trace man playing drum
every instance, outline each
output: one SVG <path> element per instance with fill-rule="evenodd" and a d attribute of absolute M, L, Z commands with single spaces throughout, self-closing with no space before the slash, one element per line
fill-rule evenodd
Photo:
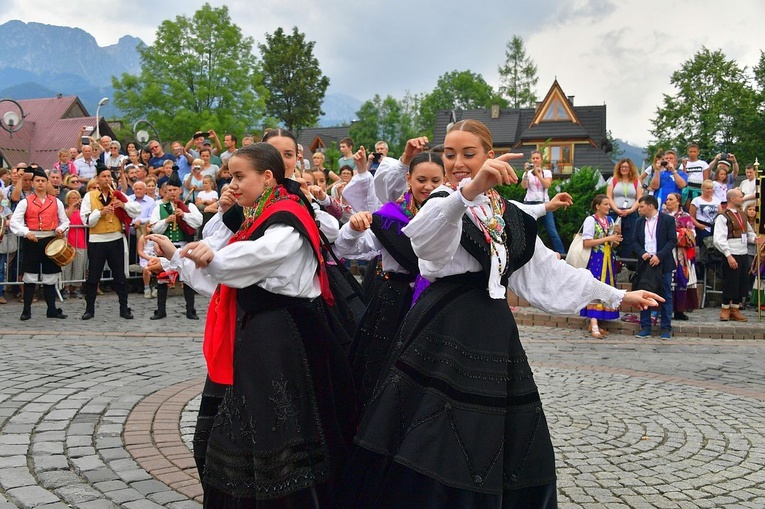
<path fill-rule="evenodd" d="M 62 268 L 45 254 L 46 246 L 56 238 L 62 238 L 70 224 L 61 201 L 47 192 L 48 179 L 44 171 L 38 168 L 30 169 L 26 171 L 32 173 L 33 193 L 19 202 L 11 219 L 10 226 L 12 232 L 22 238 L 24 256 L 23 263 L 24 302 L 20 320 L 29 320 L 31 316 L 31 306 L 34 296 L 36 284 L 41 282 L 47 307 L 47 318 L 66 318 L 61 309 L 56 307 L 56 294 L 55 285 Z"/>

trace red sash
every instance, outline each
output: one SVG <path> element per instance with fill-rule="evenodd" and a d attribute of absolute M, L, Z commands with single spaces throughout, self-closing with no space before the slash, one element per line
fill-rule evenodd
<path fill-rule="evenodd" d="M 188 236 L 192 237 L 196 234 L 196 229 L 188 225 L 182 217 L 177 222 L 180 229 Z M 177 209 L 179 209 L 185 213 L 189 213 L 189 208 L 183 201 L 177 200 L 173 203 Z"/>
<path fill-rule="evenodd" d="M 236 328 L 237 310 L 237 289 L 219 284 L 210 301 L 204 334 L 203 349 L 210 379 L 217 383 L 228 385 L 233 384 L 234 341 Z M 325 266 L 321 251 L 321 245 L 318 228 L 312 217 L 304 207 L 291 199 L 283 199 L 267 207 L 247 230 L 236 234 L 229 243 L 248 239 L 256 229 L 277 212 L 284 211 L 292 213 L 305 226 L 310 242 L 318 261 L 318 272 L 322 296 L 329 305 L 333 305 L 334 301 L 330 288 Z"/>
<path fill-rule="evenodd" d="M 114 213 L 117 217 L 124 227 L 124 234 L 129 236 L 130 228 L 132 220 L 123 206 L 119 208 L 115 208 Z M 128 199 L 122 192 L 115 190 L 112 193 L 114 197 L 115 197 L 123 203 L 127 203 Z"/>

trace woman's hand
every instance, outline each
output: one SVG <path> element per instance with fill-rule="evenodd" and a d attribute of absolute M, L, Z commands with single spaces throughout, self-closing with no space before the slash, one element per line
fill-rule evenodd
<path fill-rule="evenodd" d="M 321 187 L 321 186 L 316 185 L 307 186 L 310 193 L 311 194 L 316 198 L 321 201 L 324 201 L 326 198 L 326 193 Z"/>
<path fill-rule="evenodd" d="M 495 159 L 488 159 L 468 184 L 462 187 L 461 191 L 463 195 L 467 200 L 471 201 L 484 192 L 498 185 L 504 184 L 506 185 L 518 183 L 518 177 L 513 168 L 507 161 L 518 158 L 518 154 L 509 153 L 502 155 Z"/>
<path fill-rule="evenodd" d="M 622 301 L 622 305 L 627 305 L 639 308 L 641 310 L 646 310 L 651 307 L 658 307 L 659 303 L 664 302 L 666 300 L 654 293 L 643 290 L 638 290 L 626 292 Z"/>
<path fill-rule="evenodd" d="M 349 220 L 350 228 L 358 232 L 362 232 L 370 228 L 372 221 L 372 213 L 367 211 L 363 211 L 352 215 Z"/>
<path fill-rule="evenodd" d="M 236 203 L 236 198 L 233 191 L 229 187 L 222 194 L 218 201 L 218 209 L 221 213 L 225 213 L 229 209 Z"/>
<path fill-rule="evenodd" d="M 180 256 L 194 261 L 197 268 L 202 268 L 208 266 L 215 256 L 215 252 L 210 247 L 210 246 L 202 242 L 193 242 L 188 244 L 181 249 Z"/>
<path fill-rule="evenodd" d="M 356 168 L 357 173 L 364 173 L 367 169 L 367 155 L 365 147 L 360 145 L 359 149 L 353 156 L 354 161 Z"/>
<path fill-rule="evenodd" d="M 408 140 L 400 160 L 403 164 L 408 166 L 412 158 L 423 151 L 427 146 L 429 142 L 428 137 L 419 137 Z"/>
<path fill-rule="evenodd" d="M 156 247 L 157 254 L 164 257 L 168 259 L 172 258 L 172 257 L 177 249 L 172 243 L 168 237 L 164 235 L 154 234 L 150 234 L 146 236 L 147 240 L 151 240 L 155 243 Z"/>
<path fill-rule="evenodd" d="M 562 207 L 565 209 L 569 206 L 573 205 L 573 199 L 571 195 L 565 192 L 563 193 L 558 193 L 546 204 L 545 209 L 547 211 L 555 211 Z"/>

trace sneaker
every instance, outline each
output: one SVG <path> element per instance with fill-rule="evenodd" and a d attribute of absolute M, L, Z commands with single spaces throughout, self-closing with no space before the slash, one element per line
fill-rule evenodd
<path fill-rule="evenodd" d="M 61 296 L 63 300 L 68 300 L 70 297 L 70 293 L 68 289 L 64 289 L 61 293 Z"/>
<path fill-rule="evenodd" d="M 661 339 L 664 340 L 670 340 L 671 338 L 671 331 L 665 330 L 664 329 L 661 333 Z"/>
<path fill-rule="evenodd" d="M 144 297 L 147 299 L 151 299 L 152 297 L 152 292 L 150 288 L 146 288 L 145 290 L 144 288 Z"/>
<path fill-rule="evenodd" d="M 156 298 L 157 296 L 157 289 L 155 288 L 154 287 L 151 291 L 151 296 L 152 298 Z"/>
<path fill-rule="evenodd" d="M 7 304 L 7 300 L 3 297 L 5 296 L 0 295 L 0 304 Z"/>
<path fill-rule="evenodd" d="M 74 298 L 78 299 L 82 299 L 83 297 L 80 289 L 76 289 L 73 294 Z"/>
<path fill-rule="evenodd" d="M 636 335 L 636 337 L 640 338 L 644 338 L 652 336 L 651 335 L 651 330 L 649 329 L 641 329 Z"/>

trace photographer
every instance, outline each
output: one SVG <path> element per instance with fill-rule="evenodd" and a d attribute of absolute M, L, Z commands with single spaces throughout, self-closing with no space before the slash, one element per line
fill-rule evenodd
<path fill-rule="evenodd" d="M 531 154 L 531 164 L 527 163 L 521 182 L 521 187 L 527 190 L 524 200 L 524 204 L 543 204 L 549 201 L 548 190 L 552 182 L 552 171 L 542 168 L 543 159 L 541 151 L 534 150 Z M 542 224 L 552 245 L 552 249 L 562 255 L 566 253 L 557 230 L 554 220 L 553 212 L 547 212 L 541 219 Z"/>
<path fill-rule="evenodd" d="M 677 153 L 673 150 L 667 150 L 660 165 L 661 171 L 653 171 L 653 177 L 650 186 L 659 203 L 658 209 L 660 210 L 664 200 L 669 194 L 676 193 L 682 193 L 682 189 L 686 187 L 688 178 L 687 174 L 683 171 L 678 171 L 678 164 Z"/>

